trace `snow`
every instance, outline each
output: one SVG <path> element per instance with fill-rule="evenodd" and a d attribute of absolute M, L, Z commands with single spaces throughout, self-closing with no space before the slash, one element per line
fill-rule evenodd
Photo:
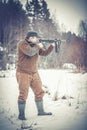
<path fill-rule="evenodd" d="M 87 130 L 87 73 L 81 74 L 83 73 L 75 73 L 74 74 L 72 70 L 62 70 L 52 69 L 44 70 L 40 69 L 39 72 L 42 81 L 44 86 L 47 88 L 43 88 L 47 90 L 51 93 L 49 94 L 45 94 L 44 99 L 44 107 L 46 111 L 50 111 L 54 114 L 51 116 L 37 116 L 37 112 L 34 100 L 34 95 L 31 89 L 29 91 L 29 95 L 27 100 L 26 109 L 26 116 L 28 120 L 27 123 L 30 124 L 35 122 L 36 124 L 33 129 L 34 130 Z M 15 76 L 15 70 L 10 70 L 12 71 L 6 71 L 0 72 L 1 77 L 0 80 L 0 130 L 19 130 L 21 123 L 22 122 L 17 119 L 18 113 L 17 103 L 18 91 L 18 85 Z"/>

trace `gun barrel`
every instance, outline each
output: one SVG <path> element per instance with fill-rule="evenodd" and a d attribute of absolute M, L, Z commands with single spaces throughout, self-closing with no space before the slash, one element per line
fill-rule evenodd
<path fill-rule="evenodd" d="M 55 40 L 43 39 L 38 40 L 43 43 L 53 43 L 54 41 Z"/>
<path fill-rule="evenodd" d="M 57 39 L 54 40 L 50 39 L 40 39 L 39 41 L 43 43 L 52 43 L 57 42 L 61 42 L 61 40 Z"/>

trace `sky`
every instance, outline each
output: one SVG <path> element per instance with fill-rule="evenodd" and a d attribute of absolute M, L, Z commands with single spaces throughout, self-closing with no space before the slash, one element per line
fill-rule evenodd
<path fill-rule="evenodd" d="M 55 14 L 56 18 L 60 24 L 64 24 L 66 27 L 66 31 L 70 30 L 75 33 L 77 33 L 78 29 L 78 27 L 80 20 L 82 20 L 87 19 L 87 0 L 46 0 L 48 4 L 48 8 L 50 9 L 51 14 Z"/>
<path fill-rule="evenodd" d="M 70 31 L 74 33 L 77 33 L 78 31 L 78 26 L 80 21 L 83 20 L 87 19 L 87 15 L 86 11 L 87 13 L 87 7 L 86 9 L 87 5 L 87 0 L 44 0 L 46 1 L 48 5 L 48 9 L 50 9 L 51 16 L 53 14 L 54 14 L 57 22 L 61 25 L 64 25 L 65 31 Z M 21 0 L 22 2 L 26 2 L 26 0 Z"/>

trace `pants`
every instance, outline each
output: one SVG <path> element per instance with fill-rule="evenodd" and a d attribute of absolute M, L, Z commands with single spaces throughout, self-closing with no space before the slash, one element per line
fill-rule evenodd
<path fill-rule="evenodd" d="M 42 88 L 42 83 L 40 78 L 38 72 L 29 74 L 26 73 L 16 72 L 16 75 L 17 81 L 19 85 L 19 93 L 18 100 L 22 100 L 26 101 L 27 97 L 28 97 L 29 87 L 30 86 L 33 91 L 35 96 L 35 100 L 39 100 L 43 97 L 45 92 L 44 91 Z"/>

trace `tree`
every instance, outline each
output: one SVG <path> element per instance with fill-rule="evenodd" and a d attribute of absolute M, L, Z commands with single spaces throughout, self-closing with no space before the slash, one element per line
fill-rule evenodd
<path fill-rule="evenodd" d="M 79 28 L 79 35 L 84 41 L 84 58 L 83 56 L 84 60 L 84 66 L 87 67 L 87 20 L 83 21 L 84 20 L 80 21 Z"/>
<path fill-rule="evenodd" d="M 57 28 L 55 25 L 55 24 L 51 18 L 49 10 L 47 6 L 47 4 L 45 0 L 30 0 L 32 1 L 28 0 L 30 1 L 27 0 L 26 4 L 26 8 L 27 14 L 29 18 L 30 20 L 31 18 L 31 30 L 37 31 L 42 37 L 47 38 L 55 37 L 58 33 Z"/>
<path fill-rule="evenodd" d="M 4 43 L 7 44 L 11 41 L 12 41 L 13 38 L 17 38 L 22 37 L 22 33 L 26 30 L 28 26 L 28 22 L 29 22 L 27 18 L 26 13 L 22 8 L 22 6 L 19 0 L 4 0 L 4 2 L 0 2 L 0 17 L 1 15 L 0 23 L 1 27 L 0 28 L 0 35 L 1 33 L 0 37 L 1 36 L 0 40 L 3 45 Z M 6 17 L 3 17 L 4 16 Z"/>
<path fill-rule="evenodd" d="M 5 67 L 7 62 L 9 62 L 8 59 L 8 54 L 11 53 L 15 53 L 17 44 L 17 41 L 24 37 L 24 35 L 27 31 L 28 29 L 29 21 L 26 15 L 26 13 L 24 9 L 23 9 L 21 4 L 19 0 L 1 0 L 0 3 L 0 42 L 2 47 L 3 45 L 4 50 L 5 50 L 3 55 L 3 59 L 2 61 L 4 65 L 3 65 L 5 69 Z"/>
<path fill-rule="evenodd" d="M 46 20 L 49 19 L 50 16 L 49 9 L 47 9 L 47 2 L 46 4 L 45 0 L 30 0 L 32 1 L 28 0 L 30 1 L 27 0 L 26 5 L 25 4 L 26 8 L 28 17 L 32 17 L 32 19 L 42 19 Z"/>
<path fill-rule="evenodd" d="M 79 35 L 82 39 L 83 37 L 83 39 L 87 44 L 87 20 L 83 21 L 84 20 L 81 20 L 79 26 Z"/>

